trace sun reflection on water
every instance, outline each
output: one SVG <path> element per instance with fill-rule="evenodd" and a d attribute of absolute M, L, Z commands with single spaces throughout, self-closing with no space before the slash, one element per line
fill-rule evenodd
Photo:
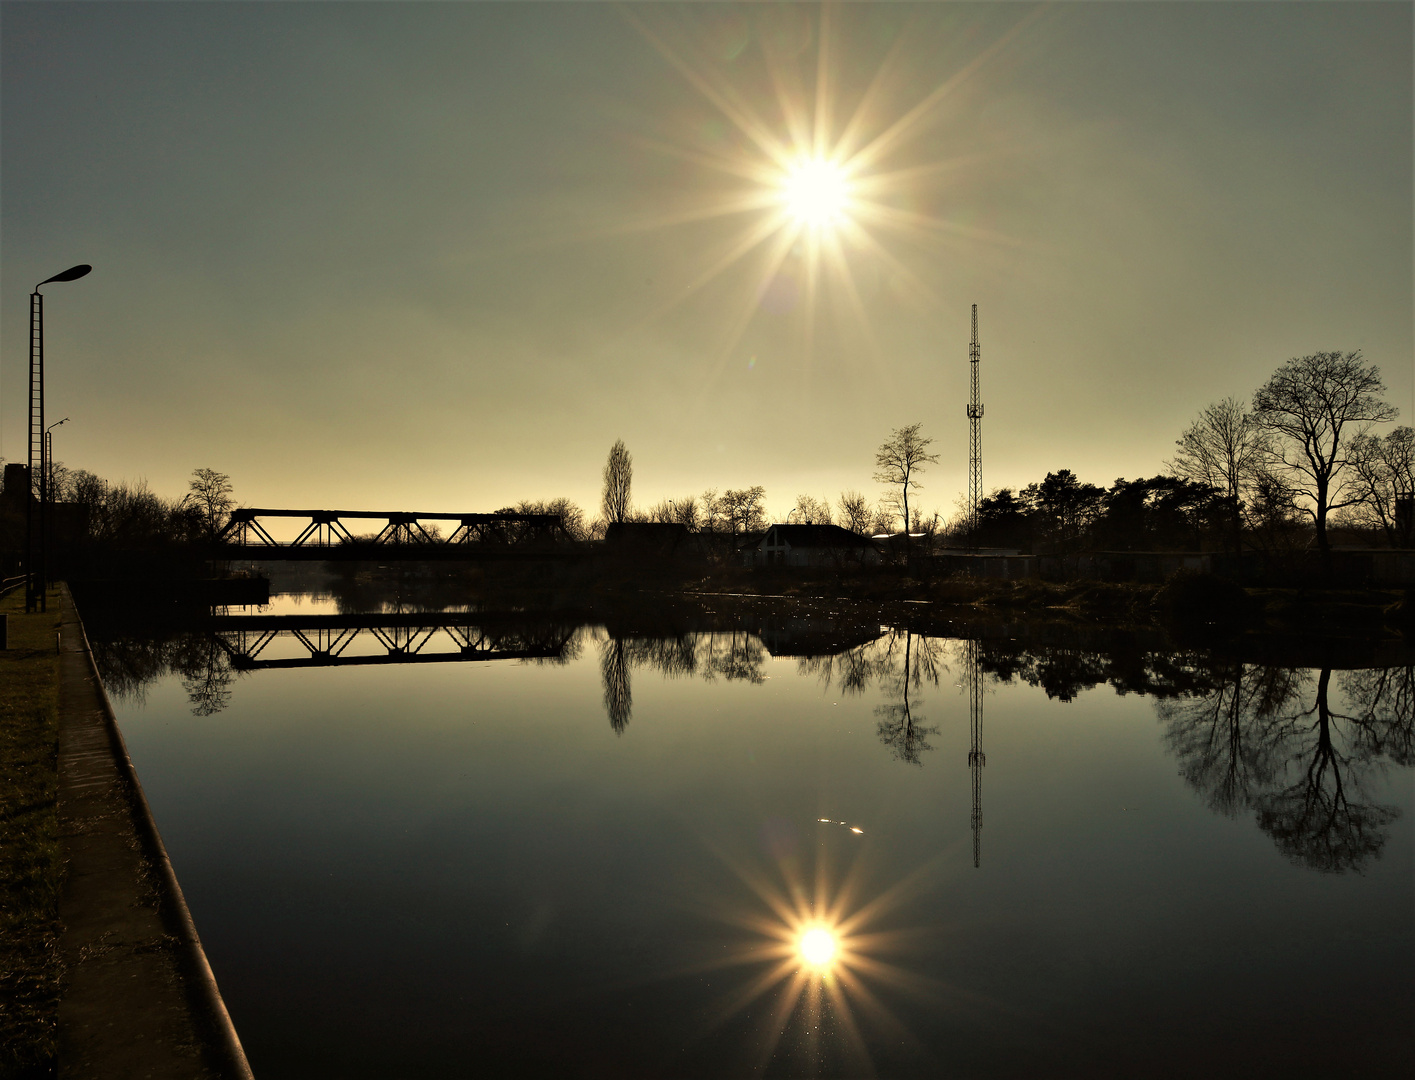
<path fill-rule="evenodd" d="M 900 908 L 923 891 L 932 863 L 887 889 L 871 890 L 865 886 L 858 859 L 849 872 L 836 876 L 819 847 L 812 883 L 802 880 L 797 860 L 779 857 L 774 875 L 763 867 L 722 856 L 734 873 L 751 891 L 755 902 L 716 909 L 716 918 L 748 933 L 726 956 L 703 966 L 714 968 L 740 967 L 758 969 L 709 1009 L 709 1029 L 749 1014 L 760 1033 L 757 1068 L 764 1067 L 786 1039 L 796 1052 L 807 1046 L 812 1054 L 826 1052 L 821 1040 L 830 1039 L 832 1053 L 844 1052 L 857 1071 L 873 1072 L 861 1023 L 895 1043 L 913 1039 L 877 991 L 932 997 L 938 988 L 931 981 L 888 960 L 889 956 L 917 952 L 924 930 L 889 928 Z M 827 818 L 820 823 L 843 824 Z"/>

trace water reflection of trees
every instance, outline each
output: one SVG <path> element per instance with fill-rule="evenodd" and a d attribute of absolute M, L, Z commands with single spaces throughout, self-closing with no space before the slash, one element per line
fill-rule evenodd
<path fill-rule="evenodd" d="M 759 640 L 745 630 L 734 629 L 690 634 L 643 637 L 610 634 L 601 641 L 601 670 L 604 706 L 612 728 L 617 733 L 622 733 L 632 716 L 632 669 L 646 667 L 672 678 L 697 677 L 709 681 L 723 680 L 758 684 L 765 681 L 764 667 L 768 654 Z"/>
<path fill-rule="evenodd" d="M 1170 750 L 1178 757 L 1183 777 L 1205 796 L 1211 808 L 1232 817 L 1249 810 L 1282 853 L 1297 863 L 1334 874 L 1358 869 L 1381 852 L 1398 809 L 1376 803 L 1369 787 L 1386 763 L 1411 765 L 1412 668 L 1374 669 L 1339 673 L 1334 695 L 1331 669 L 1312 670 L 1259 667 L 1235 662 L 1215 667 L 1209 689 L 1156 703 Z M 1333 706 L 1333 697 L 1344 703 L 1342 712 Z"/>
<path fill-rule="evenodd" d="M 1124 642 L 1109 650 L 980 641 L 977 664 L 991 683 L 1024 682 L 1060 701 L 1073 701 L 1082 691 L 1107 683 L 1119 693 L 1138 693 L 1153 698 L 1165 727 L 1165 740 L 1186 782 L 1202 794 L 1211 810 L 1230 816 L 1249 812 L 1282 853 L 1300 864 L 1331 873 L 1357 870 L 1382 851 L 1397 810 L 1379 803 L 1371 791 L 1385 765 L 1415 765 L 1415 666 L 1347 671 L 1262 666 L 1217 658 L 1208 653 L 1146 650 Z M 832 655 L 800 660 L 798 668 L 844 694 L 857 694 L 876 684 L 887 699 L 876 711 L 879 737 L 899 760 L 918 765 L 937 727 L 925 725 L 917 692 L 963 664 L 962 643 L 895 630 L 875 642 Z"/>
<path fill-rule="evenodd" d="M 90 642 L 95 665 L 106 690 L 117 699 L 139 705 L 145 704 L 148 689 L 155 680 L 170 674 L 179 675 L 194 716 L 209 716 L 221 711 L 229 704 L 233 684 L 238 673 L 233 669 L 229 655 L 211 634 L 186 633 L 163 639 L 117 638 Z"/>
<path fill-rule="evenodd" d="M 880 672 L 880 687 L 887 700 L 875 709 L 878 738 L 888 747 L 895 758 L 908 764 L 921 765 L 921 754 L 934 749 L 926 738 L 939 732 L 938 725 L 926 725 L 924 717 L 914 711 L 923 701 L 916 695 L 926 684 L 938 687 L 941 672 L 947 670 L 943 660 L 943 641 L 915 634 L 907 630 L 902 633 L 893 630 L 878 643 L 876 665 Z M 911 690 L 916 694 L 915 699 L 911 702 Z"/>

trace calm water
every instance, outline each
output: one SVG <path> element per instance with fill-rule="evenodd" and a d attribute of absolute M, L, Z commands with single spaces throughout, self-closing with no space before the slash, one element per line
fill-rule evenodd
<path fill-rule="evenodd" d="M 135 763 L 257 1077 L 1216 1076 L 1400 1076 L 1411 1062 L 1415 945 L 1412 852 L 1412 670 L 1269 669 L 1193 655 L 1108 654 L 993 641 L 979 645 L 876 627 L 801 620 L 682 619 L 675 631 L 465 618 L 452 629 L 227 624 L 218 635 L 96 644 Z M 837 932 L 839 953 L 821 970 L 799 959 L 796 935 L 819 922 Z M 973 769 L 972 679 L 979 679 L 981 765 Z M 288 598 L 270 610 L 298 618 L 334 609 Z M 416 649 L 417 663 L 389 662 L 390 647 Z"/>

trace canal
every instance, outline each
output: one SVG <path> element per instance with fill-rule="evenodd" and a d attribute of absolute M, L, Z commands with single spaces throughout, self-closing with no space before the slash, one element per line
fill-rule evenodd
<path fill-rule="evenodd" d="M 711 612 L 617 619 L 465 612 L 350 611 L 320 595 L 280 595 L 270 607 L 163 634 L 94 631 L 94 648 L 124 734 L 229 1009 L 257 1077 L 1391 1076 L 1410 1063 L 1415 957 L 1412 747 L 1415 667 L 1269 667 L 1202 649 L 1154 649 L 1131 640 L 1107 649 L 1000 633 L 973 641 L 851 618 Z"/>

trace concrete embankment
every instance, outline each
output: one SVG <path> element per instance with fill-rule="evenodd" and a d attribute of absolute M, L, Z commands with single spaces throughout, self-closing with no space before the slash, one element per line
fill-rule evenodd
<path fill-rule="evenodd" d="M 95 667 L 77 610 L 65 589 L 61 633 L 58 817 L 67 869 L 60 900 L 61 950 L 65 974 L 58 1020 L 58 1071 L 60 1078 L 248 1078 L 252 1075 L 210 968 Z"/>

